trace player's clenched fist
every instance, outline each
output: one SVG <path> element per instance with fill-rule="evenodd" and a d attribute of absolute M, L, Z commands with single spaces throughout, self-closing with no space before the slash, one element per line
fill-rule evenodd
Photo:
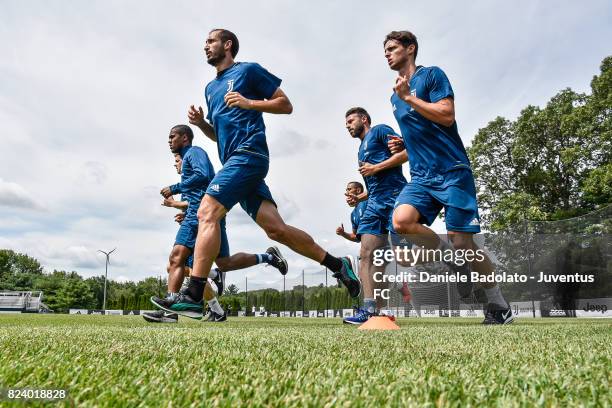
<path fill-rule="evenodd" d="M 252 104 L 251 100 L 246 98 L 237 92 L 228 92 L 224 98 L 225 102 L 228 107 L 238 107 L 244 109 L 250 109 Z"/>
<path fill-rule="evenodd" d="M 359 200 L 357 196 L 355 194 L 345 193 L 346 201 L 349 206 L 354 206 L 358 204 Z"/>
<path fill-rule="evenodd" d="M 400 138 L 392 137 L 394 138 L 389 138 L 388 143 L 388 147 L 391 153 L 394 154 L 398 153 L 406 149 L 405 148 L 405 147 L 402 139 Z"/>
<path fill-rule="evenodd" d="M 197 110 L 194 105 L 191 105 L 188 112 L 188 119 L 191 124 L 198 126 L 204 122 L 204 115 L 202 107 L 198 107 Z"/>
<path fill-rule="evenodd" d="M 336 234 L 342 236 L 346 233 L 345 232 L 343 224 L 341 224 L 336 230 Z"/>
<path fill-rule="evenodd" d="M 408 79 L 404 76 L 397 76 L 394 88 L 393 87 L 394 91 L 398 96 L 398 97 L 405 101 L 410 97 L 410 87 Z"/>
<path fill-rule="evenodd" d="M 167 198 L 173 195 L 172 194 L 170 187 L 165 187 L 161 189 L 160 194 L 165 198 Z"/>

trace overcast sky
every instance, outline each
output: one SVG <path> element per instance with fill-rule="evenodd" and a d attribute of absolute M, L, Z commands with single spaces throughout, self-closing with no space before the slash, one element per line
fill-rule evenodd
<path fill-rule="evenodd" d="M 342 195 L 347 181 L 358 179 L 356 154 L 359 143 L 344 130 L 345 109 L 358 105 L 367 108 L 375 123 L 387 123 L 397 130 L 389 99 L 395 76 L 384 60 L 382 41 L 390 30 L 409 29 L 419 37 L 419 64 L 440 66 L 448 75 L 455 91 L 457 123 L 464 143 L 469 145 L 477 130 L 499 115 L 513 119 L 528 104 L 542 105 L 563 87 L 585 92 L 603 57 L 612 54 L 612 3 L 605 1 L 448 1 L 444 2 L 296 1 L 169 2 L 165 1 L 0 1 L 0 115 L 2 146 L 0 150 L 0 246 L 33 255 L 49 270 L 74 270 L 87 277 L 104 273 L 104 259 L 96 250 L 118 248 L 111 261 L 110 278 L 132 281 L 165 274 L 165 267 L 178 225 L 173 222 L 174 211 L 161 206 L 160 188 L 178 181 L 166 140 L 170 126 L 185 122 L 189 104 L 204 104 L 203 88 L 216 72 L 205 61 L 202 44 L 210 28 L 223 27 L 234 31 L 240 39 L 239 61 L 256 61 L 284 80 L 281 86 L 294 105 L 293 115 L 265 116 L 272 163 L 267 181 L 286 221 L 308 232 L 333 254 L 357 253 L 359 248 L 334 234 L 340 222 L 350 229 L 349 212 Z M 230 250 L 262 253 L 271 243 L 238 206 L 227 216 Z M 227 276 L 242 287 L 247 275 L 250 289 L 278 284 L 280 276 L 274 269 L 259 266 Z M 307 285 L 323 277 L 320 266 L 281 247 L 289 259 L 291 279 L 305 269 Z M 208 151 L 217 170 L 220 166 L 215 146 L 197 131 L 195 143 Z M 444 232 L 443 224 L 436 223 L 436 231 Z"/>

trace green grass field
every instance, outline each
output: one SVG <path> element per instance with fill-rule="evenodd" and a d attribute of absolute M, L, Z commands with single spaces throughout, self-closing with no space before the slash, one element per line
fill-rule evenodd
<path fill-rule="evenodd" d="M 136 316 L 21 315 L 0 315 L 0 388 L 66 388 L 74 406 L 176 407 L 189 406 L 435 406 L 611 406 L 612 325 L 610 321 L 569 319 L 523 320 L 506 327 L 483 327 L 471 319 L 404 319 L 399 322 L 403 330 L 392 332 L 366 332 L 342 325 L 339 319 L 234 318 L 223 324 L 203 323 L 186 319 L 175 325 L 151 325 Z"/>

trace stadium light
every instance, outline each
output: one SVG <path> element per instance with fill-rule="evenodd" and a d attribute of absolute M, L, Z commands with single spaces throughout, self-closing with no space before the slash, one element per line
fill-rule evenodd
<path fill-rule="evenodd" d="M 109 252 L 101 251 L 103 250 L 98 250 L 98 252 L 104 253 L 106 257 L 105 270 L 105 278 L 104 282 L 103 299 L 103 313 L 105 316 L 106 306 L 106 301 L 107 281 L 108 266 L 110 263 L 110 254 L 111 254 L 118 248 L 115 248 Z"/>

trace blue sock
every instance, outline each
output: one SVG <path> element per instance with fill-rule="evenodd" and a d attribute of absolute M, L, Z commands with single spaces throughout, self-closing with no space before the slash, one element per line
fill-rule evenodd
<path fill-rule="evenodd" d="M 376 300 L 371 298 L 364 298 L 364 309 L 365 309 L 370 313 L 375 313 L 376 309 Z"/>
<path fill-rule="evenodd" d="M 257 264 L 266 263 L 270 263 L 271 259 L 272 261 L 272 257 L 270 254 L 266 253 L 262 254 L 256 254 L 257 260 Z"/>

